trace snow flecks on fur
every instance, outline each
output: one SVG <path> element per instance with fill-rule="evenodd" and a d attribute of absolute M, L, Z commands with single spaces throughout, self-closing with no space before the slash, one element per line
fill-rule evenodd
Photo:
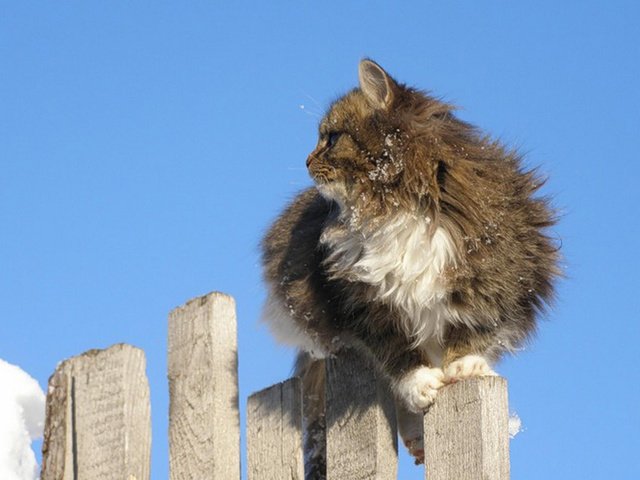
<path fill-rule="evenodd" d="M 320 346 L 321 344 L 314 338 L 318 335 L 301 327 L 300 323 L 295 321 L 294 317 L 296 312 L 292 305 L 283 305 L 273 294 L 269 296 L 262 313 L 262 320 L 267 323 L 273 335 L 278 342 L 289 345 L 294 346 L 307 352 L 314 358 L 324 358 L 328 353 Z M 308 322 L 311 314 L 302 315 Z"/>
<path fill-rule="evenodd" d="M 404 161 L 400 152 L 400 148 L 402 141 L 400 131 L 396 131 L 384 135 L 384 143 L 385 147 L 378 157 L 373 158 L 371 154 L 367 155 L 368 160 L 376 166 L 368 172 L 368 178 L 373 181 L 387 182 L 404 169 Z"/>

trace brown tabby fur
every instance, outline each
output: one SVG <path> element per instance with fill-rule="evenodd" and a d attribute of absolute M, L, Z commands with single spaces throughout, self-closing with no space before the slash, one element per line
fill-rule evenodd
<path fill-rule="evenodd" d="M 399 325 L 398 316 L 403 314 L 388 302 L 376 298 L 369 285 L 341 273 L 327 260 L 331 249 L 319 240 L 323 233 L 366 226 L 369 230 L 402 212 L 431 218 L 428 236 L 441 226 L 452 238 L 457 260 L 443 271 L 440 280 L 447 290 L 447 304 L 473 321 L 449 323 L 441 343 L 444 350 L 443 367 L 468 354 L 479 354 L 493 362 L 506 352 L 517 350 L 535 330 L 535 316 L 553 296 L 553 282 L 558 273 L 558 251 L 544 230 L 554 224 L 554 215 L 546 199 L 533 196 L 543 183 L 535 172 L 523 170 L 520 154 L 487 137 L 454 116 L 452 107 L 422 92 L 396 82 L 376 64 L 366 59 L 361 65 L 361 85 L 334 103 L 320 124 L 318 145 L 307 160 L 309 171 L 321 192 L 326 186 L 340 193 L 322 196 L 315 186 L 302 192 L 286 209 L 267 233 L 262 245 L 265 277 L 272 296 L 288 310 L 292 321 L 308 334 L 326 352 L 334 352 L 342 345 L 354 346 L 373 357 L 393 382 L 416 367 L 434 364 Z"/>

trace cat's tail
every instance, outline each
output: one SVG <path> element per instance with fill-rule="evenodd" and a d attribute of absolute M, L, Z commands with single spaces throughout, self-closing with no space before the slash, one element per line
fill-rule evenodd
<path fill-rule="evenodd" d="M 295 367 L 295 375 L 302 379 L 303 393 L 304 437 L 304 444 L 305 480 L 324 480 L 326 476 L 326 445 L 325 390 L 325 360 L 312 358 L 308 353 L 300 352 L 296 358 Z"/>

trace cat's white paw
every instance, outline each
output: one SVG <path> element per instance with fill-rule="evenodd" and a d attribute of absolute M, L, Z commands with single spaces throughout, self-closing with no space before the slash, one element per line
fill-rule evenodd
<path fill-rule="evenodd" d="M 485 376 L 493 376 L 497 375 L 491 368 L 485 358 L 479 355 L 467 355 L 451 363 L 444 368 L 445 382 L 452 383 L 467 378 Z"/>
<path fill-rule="evenodd" d="M 398 383 L 396 387 L 397 394 L 405 403 L 409 411 L 416 413 L 421 412 L 431 405 L 435 398 L 438 389 L 444 385 L 444 375 L 441 369 L 422 366 L 413 370 L 404 376 Z"/>

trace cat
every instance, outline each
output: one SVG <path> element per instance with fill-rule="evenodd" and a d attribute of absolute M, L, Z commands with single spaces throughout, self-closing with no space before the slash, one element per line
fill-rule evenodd
<path fill-rule="evenodd" d="M 277 339 L 299 347 L 298 370 L 307 385 L 318 384 L 323 371 L 312 363 L 345 347 L 356 348 L 371 358 L 388 378 L 397 403 L 400 436 L 418 462 L 423 461 L 421 413 L 433 402 L 439 387 L 468 377 L 494 375 L 493 367 L 503 354 L 517 351 L 535 333 L 537 316 L 553 299 L 555 278 L 559 276 L 559 250 L 546 231 L 557 220 L 548 200 L 535 194 L 544 181 L 535 172 L 524 170 L 521 156 L 454 116 L 454 107 L 423 92 L 397 82 L 376 62 L 366 59 L 359 63 L 359 86 L 336 101 L 319 124 L 319 141 L 305 163 L 316 185 L 301 192 L 274 223 L 262 241 L 262 259 L 268 294 L 264 315 Z M 319 405 L 311 415 L 321 416 Z"/>

